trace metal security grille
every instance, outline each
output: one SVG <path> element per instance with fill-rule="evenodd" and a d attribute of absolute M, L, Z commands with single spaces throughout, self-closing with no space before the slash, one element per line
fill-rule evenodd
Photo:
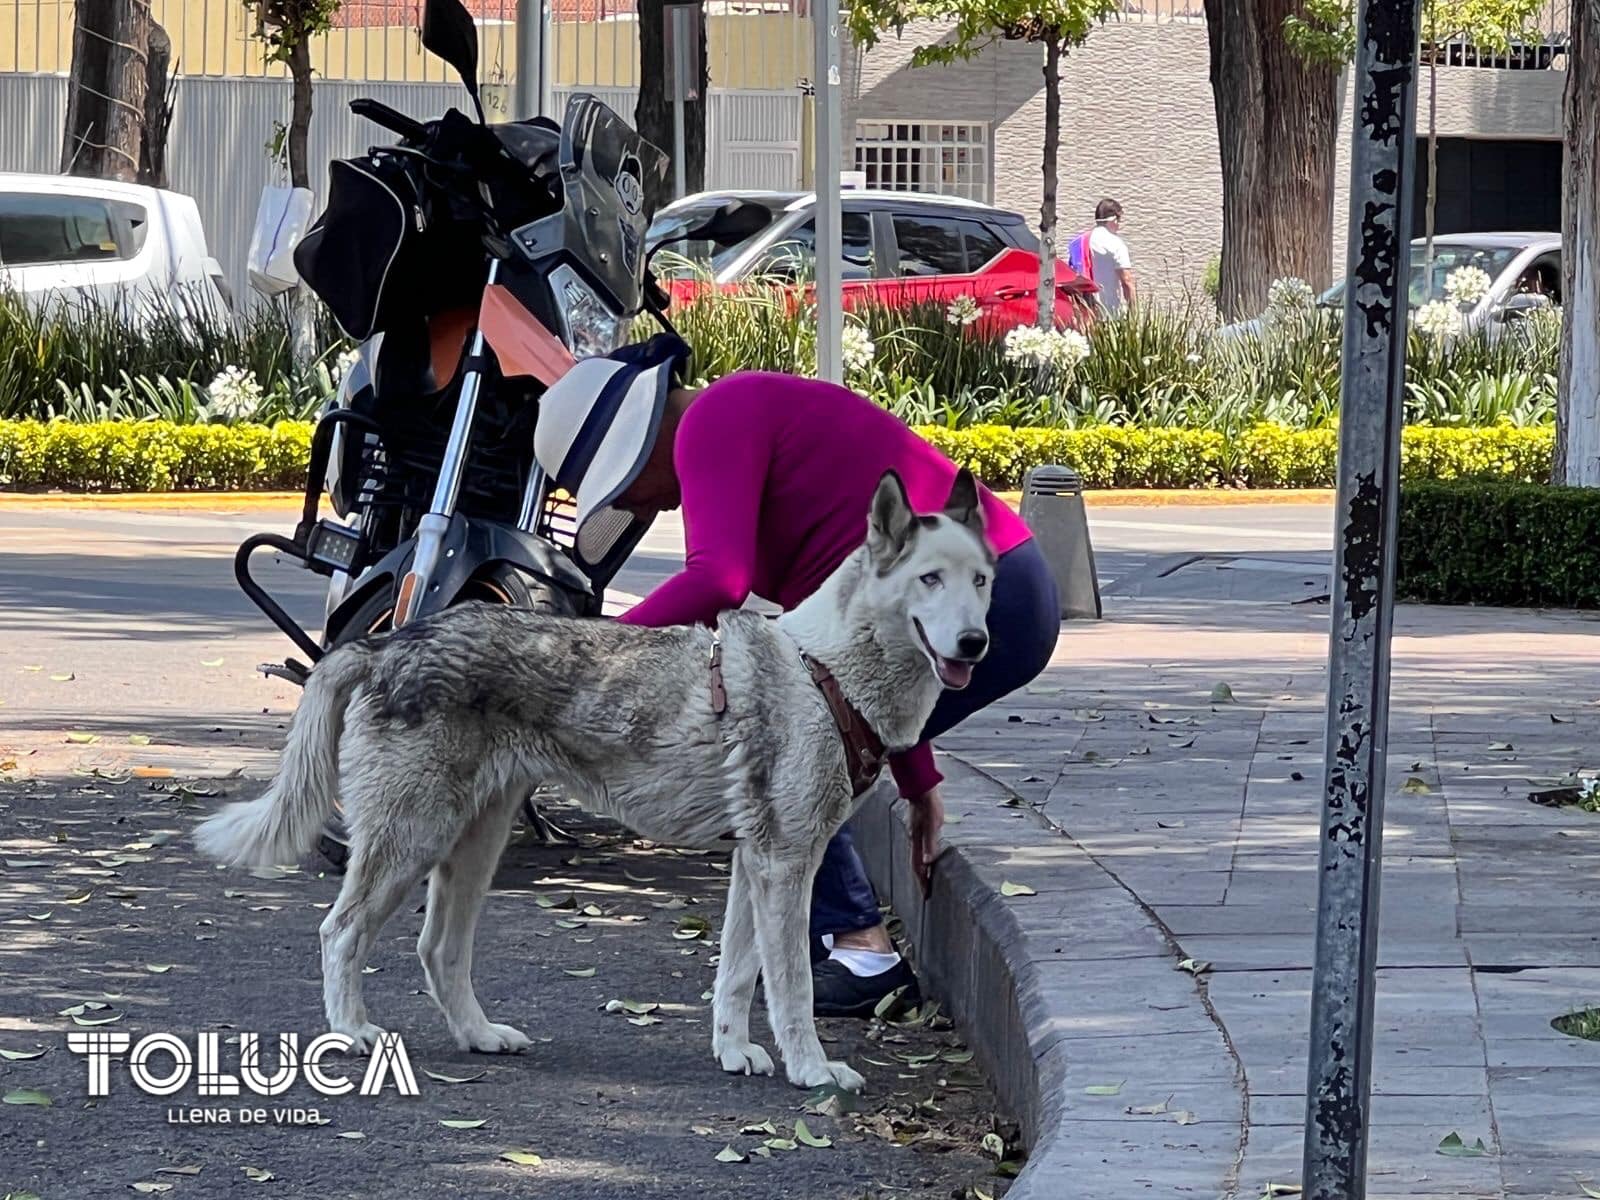
<path fill-rule="evenodd" d="M 991 172 L 988 125 L 977 123 L 923 123 L 859 121 L 856 127 L 855 169 L 864 173 L 868 188 L 952 195 L 983 202 L 989 201 Z"/>

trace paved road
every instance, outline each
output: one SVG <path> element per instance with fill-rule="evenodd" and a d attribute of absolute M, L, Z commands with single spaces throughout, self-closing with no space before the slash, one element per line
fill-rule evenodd
<path fill-rule="evenodd" d="M 289 510 L 231 511 L 221 501 L 213 512 L 0 507 L 0 657 L 46 669 L 0 680 L 0 694 L 11 710 L 0 714 L 0 729 L 29 715 L 57 723 L 68 716 L 135 723 L 160 714 L 211 727 L 293 704 L 294 688 L 252 674 L 255 664 L 293 651 L 238 590 L 232 578 L 231 554 L 242 537 L 263 529 L 289 530 L 294 518 Z M 1092 532 L 1101 583 L 1135 579 L 1175 555 L 1316 555 L 1330 544 L 1331 510 L 1311 504 L 1097 509 L 1090 505 Z M 616 581 L 614 607 L 645 593 L 681 563 L 682 531 L 674 517 L 664 517 Z M 296 618 L 315 629 L 321 621 L 320 579 L 259 554 L 260 571 Z M 69 686 L 50 677 L 64 672 L 78 676 Z"/>
<path fill-rule="evenodd" d="M 311 1028 L 317 1005 L 315 932 L 332 880 L 226 878 L 199 864 L 174 840 L 213 799 L 171 794 L 172 781 L 202 776 L 202 790 L 244 790 L 269 769 L 298 690 L 253 671 L 290 648 L 234 587 L 232 549 L 248 532 L 290 525 L 290 513 L 229 510 L 222 502 L 212 512 L 0 508 L 0 794 L 0 852 L 11 861 L 47 863 L 1 869 L 0 1049 L 50 1048 L 44 1058 L 0 1062 L 0 1090 L 38 1087 L 58 1099 L 50 1110 L 8 1106 L 0 1146 L 0 1188 L 29 1187 L 48 1200 L 123 1195 L 132 1182 L 173 1183 L 175 1195 L 220 1195 L 252 1166 L 274 1172 L 287 1195 L 373 1195 L 380 1179 L 412 1179 L 422 1194 L 695 1197 L 714 1187 L 735 1194 L 851 1199 L 886 1188 L 943 1196 L 1002 1190 L 974 1149 L 994 1103 L 963 1064 L 907 1065 L 904 1057 L 958 1051 L 949 1033 L 896 1029 L 868 1044 L 859 1025 L 832 1030 L 873 1081 L 872 1123 L 813 1121 L 838 1139 L 837 1149 L 729 1168 L 711 1157 L 751 1120 L 793 1125 L 796 1097 L 781 1082 L 726 1080 L 713 1073 L 703 1047 L 708 950 L 686 957 L 653 900 L 692 894 L 714 915 L 722 877 L 701 863 L 637 847 L 593 825 L 580 852 L 513 848 L 485 920 L 481 991 L 546 1042 L 527 1058 L 483 1064 L 456 1053 L 416 994 L 415 913 L 396 918 L 369 979 L 375 1006 L 416 1030 L 418 1066 L 449 1074 L 490 1073 L 472 1085 L 426 1084 L 420 1104 L 337 1103 L 332 1126 L 219 1131 L 165 1126 L 165 1106 L 122 1093 L 84 1112 L 79 1064 L 61 1049 L 69 1005 L 110 1003 L 126 1031 Z M 1093 518 L 1102 579 L 1128 578 L 1177 551 L 1292 552 L 1315 542 L 1328 514 L 1315 508 L 1109 509 Z M 681 530 L 664 520 L 617 582 L 614 607 L 644 593 L 681 562 Z M 316 578 L 283 566 L 274 577 L 292 612 L 314 627 L 321 608 Z M 532 893 L 572 889 L 607 911 L 580 929 L 532 903 Z M 599 1009 L 609 997 L 662 1001 L 665 1023 L 636 1029 Z M 495 1161 L 504 1147 L 531 1147 L 547 1159 L 536 1174 Z M 942 1150 L 947 1132 L 955 1150 L 913 1155 L 871 1130 Z M 482 1130 L 446 1130 L 439 1119 L 492 1117 Z M 199 1176 L 156 1175 L 157 1168 L 194 1165 Z M 585 980 L 563 974 L 591 962 L 601 970 Z M 933 1096 L 938 1113 L 908 1107 Z"/>
<path fill-rule="evenodd" d="M 0 509 L 0 1051 L 32 1056 L 0 1061 L 0 1093 L 38 1088 L 54 1105 L 0 1107 L 0 1196 L 21 1188 L 49 1200 L 126 1196 L 134 1183 L 171 1185 L 175 1196 L 219 1196 L 250 1182 L 245 1168 L 271 1171 L 278 1195 L 521 1195 L 558 1199 L 696 1198 L 713 1189 L 736 1195 L 850 1200 L 885 1189 L 939 1197 L 1005 1189 L 978 1143 L 993 1127 L 993 1099 L 951 1031 L 832 1021 L 823 1033 L 870 1078 L 870 1097 L 857 1115 L 805 1118 L 834 1148 L 773 1149 L 773 1159 L 723 1165 L 714 1156 L 725 1143 L 749 1152 L 764 1139 L 738 1130 L 765 1121 L 789 1137 L 803 1097 L 780 1080 L 727 1078 L 710 1062 L 706 1002 L 716 945 L 671 936 L 684 912 L 718 918 L 725 883 L 717 861 L 637 844 L 607 825 L 575 817 L 581 848 L 512 847 L 502 868 L 479 937 L 478 975 L 484 1002 L 540 1040 L 525 1057 L 490 1061 L 457 1052 L 423 999 L 413 949 L 421 917 L 409 905 L 386 929 L 367 981 L 374 1013 L 405 1032 L 417 1070 L 483 1078 L 457 1085 L 420 1076 L 421 1100 L 322 1100 L 301 1082 L 271 1107 L 316 1108 L 334 1124 L 221 1129 L 167 1124 L 168 1103 L 135 1094 L 122 1075 L 106 1100 L 86 1106 L 82 1062 L 63 1049 L 74 1004 L 109 1005 L 79 1014 L 121 1033 L 316 1030 L 320 1011 L 316 929 L 337 883 L 305 874 L 262 879 L 197 863 L 182 836 L 221 795 L 250 792 L 270 769 L 298 691 L 253 669 L 290 648 L 233 587 L 231 550 L 245 534 L 292 518 L 220 508 L 213 512 Z M 655 536 L 623 583 L 641 593 L 676 564 L 673 533 Z M 315 625 L 321 605 L 311 576 L 286 568 L 279 575 L 292 612 Z M 659 1024 L 634 1025 L 602 1008 L 610 998 L 659 1003 Z M 545 1159 L 538 1169 L 498 1161 L 504 1148 L 530 1148 Z M 572 896 L 601 915 L 538 905 Z M 483 1119 L 483 1128 L 451 1130 L 439 1121 Z M 157 1173 L 197 1165 L 198 1176 Z"/>

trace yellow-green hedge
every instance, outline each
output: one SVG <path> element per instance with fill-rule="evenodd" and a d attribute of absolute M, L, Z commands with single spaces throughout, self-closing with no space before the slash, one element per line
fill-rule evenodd
<path fill-rule="evenodd" d="M 1333 430 L 1299 431 L 1271 424 L 1252 427 L 1231 440 L 1215 431 L 1102 427 L 1075 430 L 978 426 L 957 430 L 923 426 L 917 432 L 995 488 L 1016 487 L 1031 467 L 1051 462 L 1077 469 L 1088 487 L 1179 488 L 1225 486 L 1264 488 L 1331 486 L 1334 478 L 1337 438 Z M 75 424 L 66 422 L 0 421 L 0 489 L 77 491 L 296 490 L 304 486 L 312 425 L 284 421 L 274 426 L 177 425 L 160 422 Z M 1403 431 L 1402 476 L 1410 481 L 1467 479 L 1542 482 L 1548 478 L 1554 434 L 1550 427 L 1466 429 L 1411 427 Z"/>
<path fill-rule="evenodd" d="M 917 431 L 954 460 L 969 467 L 992 488 L 1016 487 L 1031 467 L 1052 462 L 1078 470 L 1087 487 L 1170 488 L 1234 486 L 1258 488 L 1325 487 L 1334 484 L 1338 438 L 1334 429 L 1296 430 L 1274 425 L 1257 425 L 1230 439 L 1213 430 L 1145 429 L 1110 426 L 1074 430 L 975 426 L 959 430 L 925 427 Z M 1402 477 L 1410 481 L 1467 479 L 1542 482 L 1548 479 L 1555 435 L 1552 427 L 1463 429 L 1417 426 L 1403 430 Z"/>
<path fill-rule="evenodd" d="M 272 426 L 179 425 L 162 421 L 82 423 L 23 421 L 0 421 L 0 488 L 12 490 L 60 489 L 73 492 L 218 490 L 227 491 L 299 489 L 304 487 L 313 425 L 309 423 L 285 421 Z"/>

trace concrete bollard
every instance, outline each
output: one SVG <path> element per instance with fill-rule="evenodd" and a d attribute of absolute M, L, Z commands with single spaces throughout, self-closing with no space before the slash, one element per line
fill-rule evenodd
<path fill-rule="evenodd" d="M 1103 611 L 1079 474 L 1056 464 L 1031 469 L 1024 482 L 1021 515 L 1034 534 L 1037 544 L 1045 557 L 1057 585 L 1063 618 L 1101 618 Z"/>

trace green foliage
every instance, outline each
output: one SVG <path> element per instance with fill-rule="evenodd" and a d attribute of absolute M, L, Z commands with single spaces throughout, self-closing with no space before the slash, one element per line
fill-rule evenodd
<path fill-rule="evenodd" d="M 995 488 L 1017 488 L 1031 467 L 1056 463 L 1078 469 L 1089 487 L 1161 488 L 1234 487 L 1275 488 L 1332 486 L 1338 441 L 1333 429 L 1297 430 L 1263 423 L 1226 436 L 1219 431 L 1175 428 L 1146 429 L 1107 425 L 1076 429 L 977 425 L 958 430 L 939 425 L 919 427 L 917 433 Z M 296 490 L 304 485 L 313 424 L 284 420 L 272 425 L 185 425 L 162 421 L 73 423 L 66 421 L 0 420 L 0 489 L 81 491 Z M 1533 481 L 1549 476 L 1554 430 L 1501 427 L 1489 429 L 1406 428 L 1403 438 L 1402 479 Z"/>
<path fill-rule="evenodd" d="M 954 327 L 939 304 L 896 309 L 865 305 L 851 315 L 873 344 L 869 361 L 850 370 L 848 383 L 912 424 L 1087 427 L 1104 424 L 1211 429 L 1229 436 L 1262 422 L 1304 429 L 1330 427 L 1338 417 L 1341 315 L 1316 307 L 1276 317 L 1258 336 L 1217 338 L 1214 317 L 1194 307 L 1171 311 L 1146 304 L 1114 319 L 1096 320 L 1085 329 L 1091 352 L 1066 378 L 1041 382 L 1036 370 L 1007 359 L 1003 341 L 979 327 Z M 1527 321 L 1493 341 L 1481 334 L 1440 341 L 1413 332 L 1408 358 L 1407 419 L 1415 425 L 1538 425 L 1553 420 L 1560 326 Z M 814 313 L 787 293 L 758 285 L 724 294 L 708 292 L 674 314 L 697 354 L 696 375 L 705 382 L 735 370 L 810 371 L 814 362 Z"/>
<path fill-rule="evenodd" d="M 960 430 L 922 427 L 916 431 L 955 461 L 970 468 L 993 488 L 1013 488 L 1036 466 L 1055 463 L 1078 470 L 1087 486 L 1184 488 L 1231 486 L 1259 488 L 1331 487 L 1334 481 L 1338 437 L 1334 429 L 1296 430 L 1273 424 L 1258 424 L 1229 437 L 1215 430 L 1134 428 L 1106 426 L 1084 429 L 1053 429 L 976 426 Z M 1401 477 L 1407 481 L 1472 479 L 1534 481 L 1548 476 L 1553 446 L 1553 430 L 1500 427 L 1474 430 L 1409 427 L 1403 433 Z"/>
<path fill-rule="evenodd" d="M 1204 294 L 1214 305 L 1218 303 L 1220 295 L 1220 278 L 1221 262 L 1220 255 L 1215 255 L 1207 261 L 1201 279 L 1201 287 Z"/>
<path fill-rule="evenodd" d="M 290 53 L 299 45 L 332 28 L 334 16 L 342 0 L 243 0 L 256 20 L 255 36 L 265 44 L 270 60 L 288 63 Z"/>
<path fill-rule="evenodd" d="M 313 426 L 308 422 L 284 421 L 271 425 L 184 425 L 161 421 L 78 423 L 0 420 L 0 487 L 9 490 L 59 489 L 80 492 L 124 491 L 151 492 L 198 490 L 228 491 L 298 489 L 304 487 Z"/>
<path fill-rule="evenodd" d="M 283 304 L 258 305 L 241 317 L 226 321 L 180 295 L 142 302 L 136 320 L 124 306 L 87 293 L 67 304 L 42 305 L 13 293 L 0 292 L 0 418 L 65 416 L 75 420 L 158 418 L 177 421 L 197 421 L 203 391 L 225 367 L 235 366 L 253 373 L 266 392 L 257 420 L 306 417 L 315 412 L 333 390 L 333 363 L 346 344 L 324 312 L 318 335 L 319 355 L 304 368 L 294 362 L 289 314 Z"/>
<path fill-rule="evenodd" d="M 1002 38 L 1041 42 L 1052 38 L 1064 46 L 1081 45 L 1095 26 L 1121 11 L 1117 0 L 986 0 L 848 0 L 844 20 L 853 41 L 866 50 L 877 44 L 887 30 L 901 37 L 908 25 L 922 20 L 946 26 L 935 41 L 918 46 L 913 53 L 914 66 L 945 64 L 972 57 Z"/>
<path fill-rule="evenodd" d="M 1537 20 L 1547 7 L 1546 0 L 1424 0 L 1420 33 L 1426 59 L 1432 47 L 1437 61 L 1437 49 L 1452 41 L 1463 41 L 1486 53 L 1504 53 L 1514 41 L 1538 39 Z M 1286 40 L 1297 53 L 1310 60 L 1341 66 L 1353 57 L 1356 39 L 1356 14 L 1353 0 L 1303 0 L 1299 12 L 1286 17 L 1284 28 Z"/>
<path fill-rule="evenodd" d="M 1578 608 L 1600 608 L 1600 490 L 1529 483 L 1462 482 L 1417 484 L 1401 489 L 1397 593 L 1405 599 L 1431 603 Z"/>

